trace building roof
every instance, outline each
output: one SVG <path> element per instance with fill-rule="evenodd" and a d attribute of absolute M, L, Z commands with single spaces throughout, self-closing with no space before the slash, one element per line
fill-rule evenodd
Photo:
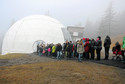
<path fill-rule="evenodd" d="M 69 32 L 78 32 L 83 33 L 84 29 L 84 27 L 78 27 L 72 26 L 68 26 L 67 29 Z"/>

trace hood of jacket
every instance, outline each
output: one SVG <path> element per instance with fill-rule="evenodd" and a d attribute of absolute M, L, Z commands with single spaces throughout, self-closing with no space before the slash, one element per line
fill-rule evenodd
<path fill-rule="evenodd" d="M 116 42 L 115 46 L 116 44 L 116 46 L 121 44 L 118 43 L 120 42 Z"/>

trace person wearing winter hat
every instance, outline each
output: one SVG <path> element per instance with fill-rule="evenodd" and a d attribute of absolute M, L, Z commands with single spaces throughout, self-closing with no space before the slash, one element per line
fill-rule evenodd
<path fill-rule="evenodd" d="M 109 51 L 111 43 L 111 40 L 109 36 L 106 36 L 105 40 L 104 41 L 105 53 L 105 60 L 108 60 L 109 55 Z"/>
<path fill-rule="evenodd" d="M 100 53 L 102 49 L 102 43 L 101 38 L 102 37 L 98 36 L 96 42 L 96 47 L 97 59 L 99 61 L 101 57 L 101 53 Z"/>
<path fill-rule="evenodd" d="M 77 52 L 79 56 L 78 57 L 78 61 L 81 62 L 81 57 L 83 56 L 84 48 L 84 43 L 83 45 L 82 39 L 81 39 L 78 44 L 77 47 Z"/>
<path fill-rule="evenodd" d="M 90 43 L 89 42 L 89 38 L 86 38 L 86 41 L 84 46 L 85 48 L 85 58 L 88 59 L 89 59 L 89 49 Z"/>

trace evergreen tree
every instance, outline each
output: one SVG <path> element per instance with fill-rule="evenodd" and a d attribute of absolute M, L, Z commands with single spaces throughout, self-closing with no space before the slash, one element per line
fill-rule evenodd
<path fill-rule="evenodd" d="M 113 5 L 112 0 L 109 6 L 105 12 L 104 18 L 103 16 L 101 23 L 100 24 L 100 29 L 99 34 L 100 32 L 101 36 L 104 36 L 109 35 L 109 36 L 113 35 L 113 32 L 112 31 L 114 27 L 113 28 L 114 24 L 115 20 L 114 21 L 115 15 L 115 13 L 113 9 Z"/>

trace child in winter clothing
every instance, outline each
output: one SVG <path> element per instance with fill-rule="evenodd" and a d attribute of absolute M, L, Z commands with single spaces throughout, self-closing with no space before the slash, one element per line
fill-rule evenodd
<path fill-rule="evenodd" d="M 48 56 L 50 56 L 51 50 L 51 48 L 48 48 Z"/>
<path fill-rule="evenodd" d="M 81 58 L 83 55 L 84 49 L 84 45 L 81 39 L 77 46 L 77 52 L 79 56 L 78 57 L 78 61 L 81 62 Z"/>

